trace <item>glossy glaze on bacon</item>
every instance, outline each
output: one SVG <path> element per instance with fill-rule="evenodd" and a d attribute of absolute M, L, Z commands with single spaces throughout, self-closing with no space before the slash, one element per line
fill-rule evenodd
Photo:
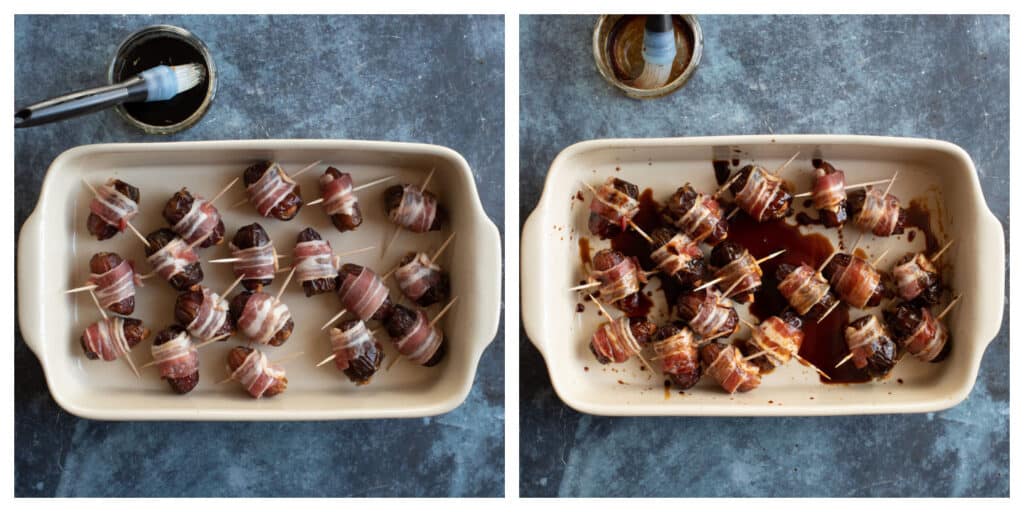
<path fill-rule="evenodd" d="M 346 375 L 350 380 L 358 385 L 366 385 L 379 368 L 384 358 L 384 349 L 362 320 L 349 320 L 341 323 L 336 327 L 332 327 L 329 334 L 332 352 L 335 356 L 334 363 L 335 367 Z"/>
<path fill-rule="evenodd" d="M 171 325 L 157 335 L 151 347 L 151 354 L 162 379 L 166 380 L 173 391 L 179 394 L 186 394 L 196 387 L 199 381 L 199 359 L 197 350 L 185 329 L 179 325 Z"/>
<path fill-rule="evenodd" d="M 759 222 L 783 218 L 791 208 L 792 195 L 787 184 L 781 179 L 760 166 L 748 165 L 739 171 L 739 177 L 729 186 L 734 195 L 737 205 L 752 218 Z"/>
<path fill-rule="evenodd" d="M 752 301 L 754 293 L 761 287 L 763 273 L 755 258 L 746 249 L 736 242 L 727 240 L 715 246 L 710 255 L 710 263 L 714 271 L 714 277 L 724 279 L 715 286 L 724 291 L 731 289 L 729 297 L 741 303 Z"/>
<path fill-rule="evenodd" d="M 870 262 L 857 256 L 840 253 L 834 255 L 823 271 L 823 275 L 830 283 L 837 296 L 842 300 L 854 308 L 863 309 L 878 306 L 885 292 L 880 275 Z"/>
<path fill-rule="evenodd" d="M 685 286 L 694 286 L 703 280 L 705 271 L 702 251 L 699 245 L 683 233 L 678 233 L 668 228 L 660 227 L 653 231 L 650 235 L 655 242 L 651 245 L 656 248 L 651 254 L 651 260 L 655 263 L 656 269 L 664 275 L 673 277 Z"/>
<path fill-rule="evenodd" d="M 782 366 L 789 362 L 794 356 L 798 355 L 804 339 L 801 320 L 791 312 L 785 318 L 773 315 L 760 322 L 751 332 L 750 344 L 758 351 L 766 351 L 763 357 L 774 367 Z"/>
<path fill-rule="evenodd" d="M 737 392 L 747 392 L 759 386 L 761 380 L 758 368 L 748 361 L 744 360 L 743 355 L 739 349 L 732 345 L 714 342 L 706 345 L 701 350 L 701 355 L 706 374 L 716 381 L 725 391 L 731 394 Z"/>
<path fill-rule="evenodd" d="M 593 268 L 590 278 L 602 284 L 593 294 L 604 302 L 627 308 L 630 303 L 627 299 L 640 292 L 643 283 L 646 283 L 646 278 L 636 258 L 624 256 L 621 252 L 610 249 L 604 249 L 595 254 L 592 259 Z"/>
<path fill-rule="evenodd" d="M 898 348 L 889 331 L 874 315 L 865 315 L 853 321 L 846 327 L 844 334 L 847 347 L 852 355 L 851 362 L 856 368 L 865 369 L 874 378 L 881 378 L 888 374 L 898 361 L 899 355 Z"/>
<path fill-rule="evenodd" d="M 893 268 L 892 274 L 897 286 L 897 296 L 906 301 L 918 301 L 924 304 L 931 305 L 937 304 L 941 299 L 942 292 L 941 288 L 942 282 L 937 270 L 929 259 L 922 253 L 904 255 Z"/>
<path fill-rule="evenodd" d="M 869 186 L 864 189 L 852 192 L 849 197 L 849 204 L 855 225 L 860 229 L 881 237 L 903 234 L 906 222 L 906 211 L 900 207 L 899 199 L 891 193 L 883 197 L 884 189 Z"/>
<path fill-rule="evenodd" d="M 945 325 L 933 315 L 928 307 L 903 302 L 884 312 L 886 322 L 899 340 L 900 346 L 911 355 L 924 362 L 936 362 L 945 358 L 950 350 L 949 333 Z"/>
<path fill-rule="evenodd" d="M 610 177 L 601 186 L 596 189 L 596 193 L 592 199 L 589 207 L 591 212 L 588 222 L 588 226 L 591 232 L 603 239 L 612 238 L 616 236 L 627 228 L 629 221 L 635 217 L 639 211 L 638 197 L 639 191 L 638 186 L 621 179 Z"/>
<path fill-rule="evenodd" d="M 204 248 L 222 243 L 225 229 L 220 213 L 214 205 L 201 197 L 192 195 L 185 187 L 171 197 L 165 205 L 162 213 L 164 218 L 170 225 L 172 230 L 181 237 L 189 244 L 202 240 L 196 247 Z"/>
<path fill-rule="evenodd" d="M 697 384 L 703 374 L 700 353 L 696 337 L 690 329 L 684 326 L 672 324 L 668 324 L 658 329 L 651 346 L 662 366 L 663 373 L 680 389 L 688 389 Z"/>
<path fill-rule="evenodd" d="M 86 283 L 98 286 L 93 291 L 99 302 L 100 306 L 120 315 L 129 315 L 133 313 L 135 305 L 136 286 L 142 286 L 142 282 L 131 261 L 122 259 L 117 253 L 108 252 L 101 252 L 92 256 L 90 260 L 90 277 Z"/>
<path fill-rule="evenodd" d="M 847 211 L 848 203 L 845 188 L 846 184 L 844 172 L 836 169 L 827 162 L 823 162 L 815 171 L 815 178 L 812 199 L 814 208 L 818 210 L 820 220 L 825 227 L 840 227 L 847 221 Z"/>
<path fill-rule="evenodd" d="M 601 324 L 591 338 L 590 349 L 600 364 L 616 363 L 622 363 L 641 351 L 641 343 L 646 343 L 655 332 L 658 327 L 642 318 L 631 318 L 627 316 L 623 316 L 617 319 Z"/>
<path fill-rule="evenodd" d="M 87 229 L 99 240 L 106 240 L 123 231 L 127 228 L 128 222 L 138 214 L 138 204 L 140 200 L 139 190 L 123 181 L 111 178 L 103 185 L 97 188 L 98 195 L 94 196 L 90 202 L 90 213 L 87 219 Z"/>
<path fill-rule="evenodd" d="M 831 293 L 829 284 L 822 274 L 806 264 L 795 266 L 788 264 L 782 264 L 777 267 L 775 276 L 778 282 L 777 289 L 798 314 L 809 318 L 818 319 L 826 312 L 830 310 L 838 299 Z"/>
<path fill-rule="evenodd" d="M 728 236 L 728 223 L 725 219 L 721 207 L 717 201 L 710 196 L 698 192 L 688 183 L 675 191 L 663 207 L 661 214 L 664 221 L 678 228 L 686 235 L 692 239 L 702 239 L 710 245 L 716 245 Z"/>
<path fill-rule="evenodd" d="M 722 296 L 719 291 L 709 288 L 704 290 L 687 292 L 678 296 L 676 303 L 676 311 L 678 315 L 701 339 L 702 343 L 721 337 L 728 337 L 737 330 L 739 317 L 730 301 Z"/>

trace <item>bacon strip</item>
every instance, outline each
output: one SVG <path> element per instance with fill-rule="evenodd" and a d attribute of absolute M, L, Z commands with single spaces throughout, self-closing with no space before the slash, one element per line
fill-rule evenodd
<path fill-rule="evenodd" d="M 267 293 L 258 292 L 251 295 L 248 300 L 238 321 L 238 330 L 254 343 L 264 344 L 269 343 L 276 333 L 283 328 L 291 317 L 288 306 Z"/>
<path fill-rule="evenodd" d="M 722 212 L 719 203 L 714 199 L 699 192 L 690 209 L 682 216 L 674 220 L 674 225 L 682 230 L 685 234 L 694 239 L 699 239 L 713 232 L 722 219 Z"/>
<path fill-rule="evenodd" d="M 285 378 L 285 372 L 283 368 L 277 365 L 271 365 L 264 353 L 258 350 L 252 350 L 241 365 L 234 370 L 231 375 L 232 379 L 240 382 L 249 394 L 255 398 L 259 398 L 278 380 Z"/>
<path fill-rule="evenodd" d="M 420 252 L 408 263 L 397 268 L 395 272 L 396 279 L 401 290 L 410 300 L 415 301 L 421 297 L 433 286 L 440 282 L 442 269 L 437 265 L 431 262 L 427 254 Z"/>
<path fill-rule="evenodd" d="M 908 353 L 924 362 L 930 362 L 939 356 L 948 340 L 948 331 L 944 324 L 933 316 L 928 308 L 921 308 L 921 321 L 915 330 L 903 343 Z"/>
<path fill-rule="evenodd" d="M 344 331 L 332 327 L 330 331 L 330 339 L 332 352 L 335 356 L 334 362 L 336 367 L 340 370 L 348 369 L 351 361 L 358 359 L 363 353 L 375 344 L 376 340 L 363 321 L 357 321 L 353 326 Z"/>
<path fill-rule="evenodd" d="M 285 172 L 275 161 L 263 174 L 258 181 L 246 187 L 250 201 L 256 208 L 259 214 L 265 217 L 269 216 L 272 209 L 277 205 L 290 193 L 294 191 L 296 184 Z"/>
<path fill-rule="evenodd" d="M 864 309 L 874 292 L 881 278 L 877 271 L 872 267 L 870 263 L 856 256 L 851 255 L 850 264 L 844 267 L 832 277 L 832 284 L 840 298 L 855 308 Z"/>
<path fill-rule="evenodd" d="M 340 265 L 340 258 L 335 256 L 329 242 L 324 240 L 311 240 L 296 244 L 293 256 L 295 260 L 296 276 L 300 282 L 304 282 L 319 279 L 335 279 L 338 275 L 338 269 Z"/>
<path fill-rule="evenodd" d="M 698 245 L 685 235 L 681 233 L 677 233 L 667 242 L 652 253 L 651 257 L 655 264 L 658 270 L 668 275 L 674 275 L 689 268 L 692 261 L 701 259 L 703 255 Z"/>
<path fill-rule="evenodd" d="M 816 178 L 813 190 L 813 205 L 815 209 L 822 210 L 831 210 L 835 211 L 842 202 L 846 200 L 845 183 L 845 175 L 843 171 L 837 170 L 831 173 L 827 173 L 823 168 L 816 169 Z"/>
<path fill-rule="evenodd" d="M 827 295 L 829 291 L 829 285 L 822 275 L 813 268 L 805 264 L 801 264 L 781 281 L 777 288 L 790 304 L 800 315 L 804 315 Z"/>
<path fill-rule="evenodd" d="M 403 336 L 395 342 L 396 349 L 404 356 L 413 362 L 421 365 L 427 363 L 434 355 L 440 346 L 443 338 L 440 328 L 430 325 L 425 313 L 417 308 L 417 320 L 413 327 Z"/>
<path fill-rule="evenodd" d="M 744 250 L 743 254 L 738 257 L 714 273 L 716 278 L 723 278 L 723 284 L 728 283 L 725 288 L 734 288 L 730 296 L 736 296 L 760 286 L 762 283 L 761 279 L 762 271 L 756 260 L 748 251 Z M 738 280 L 740 284 L 736 284 Z"/>
<path fill-rule="evenodd" d="M 403 185 L 403 195 L 399 206 L 389 211 L 389 218 L 396 224 L 408 230 L 418 233 L 428 232 L 436 217 L 437 204 L 436 199 L 421 192 L 418 186 L 408 185 Z"/>
<path fill-rule="evenodd" d="M 201 341 L 206 341 L 215 337 L 228 318 L 229 305 L 227 300 L 205 287 L 201 287 L 203 298 L 195 317 L 186 327 L 189 333 Z"/>
<path fill-rule="evenodd" d="M 198 352 L 187 333 L 182 331 L 178 336 L 160 345 L 152 345 L 151 350 L 152 356 L 159 369 L 161 377 L 171 379 L 176 379 L 190 376 L 198 370 Z"/>
<path fill-rule="evenodd" d="M 748 361 L 744 360 L 742 353 L 734 346 L 730 345 L 720 349 L 712 344 L 704 349 L 709 350 L 715 357 L 707 367 L 706 373 L 719 383 L 724 390 L 731 394 L 737 391 L 744 392 L 754 389 L 760 384 L 759 369 Z"/>
<path fill-rule="evenodd" d="M 113 361 L 126 354 L 131 350 L 126 338 L 123 318 L 114 316 L 91 324 L 85 331 L 85 342 L 87 348 L 105 361 Z"/>
<path fill-rule="evenodd" d="M 722 330 L 729 318 L 732 308 L 720 303 L 722 298 L 718 291 L 707 290 L 703 301 L 699 307 L 696 315 L 690 320 L 689 324 L 692 330 L 703 339 L 712 339 L 713 336 L 722 334 Z"/>
<path fill-rule="evenodd" d="M 673 374 L 692 374 L 698 370 L 700 363 L 696 340 L 692 331 L 686 327 L 675 334 L 665 339 L 652 344 L 652 348 L 662 363 L 664 373 Z"/>
<path fill-rule="evenodd" d="M 354 215 L 358 200 L 354 194 L 353 189 L 353 182 L 351 176 L 347 173 L 341 173 L 341 176 L 336 178 L 330 173 L 326 172 L 320 177 L 319 181 L 324 201 L 323 205 L 325 212 L 329 215 L 339 214 L 351 216 Z"/>
<path fill-rule="evenodd" d="M 930 260 L 923 253 L 918 253 L 912 259 L 901 265 L 896 266 L 893 270 L 893 275 L 896 281 L 898 294 L 901 298 L 907 301 L 913 300 L 923 292 L 932 278 L 929 274 L 936 274 L 937 272 Z"/>
<path fill-rule="evenodd" d="M 612 303 L 622 299 L 640 290 L 639 266 L 634 258 L 629 256 L 607 270 L 601 271 L 596 270 L 592 271 L 592 278 L 601 283 L 598 291 L 600 296 L 604 301 Z"/>
<path fill-rule="evenodd" d="M 361 272 L 357 275 L 345 273 L 338 290 L 338 296 L 343 306 L 364 321 L 369 320 L 380 307 L 388 296 L 388 290 L 375 272 L 366 267 L 361 267 Z"/>
<path fill-rule="evenodd" d="M 869 361 L 879 349 L 880 345 L 884 342 L 882 338 L 890 338 L 889 332 L 883 324 L 879 321 L 874 314 L 857 329 L 852 324 L 845 329 L 845 339 L 849 350 L 852 355 L 851 359 L 855 367 L 859 369 L 867 366 Z"/>
<path fill-rule="evenodd" d="M 135 295 L 135 286 L 142 286 L 142 281 L 134 270 L 132 263 L 127 260 L 122 260 L 121 263 L 102 274 L 91 274 L 87 282 L 97 286 L 94 292 L 102 308 L 107 308 Z"/>
<path fill-rule="evenodd" d="M 629 317 L 623 316 L 616 320 L 602 324 L 591 338 L 591 347 L 594 352 L 615 363 L 622 363 L 642 350 L 631 330 Z"/>
<path fill-rule="evenodd" d="M 232 243 L 228 244 L 232 251 L 232 257 L 241 259 L 233 264 L 234 274 L 237 277 L 241 276 L 245 279 L 252 280 L 273 279 L 278 267 L 275 251 L 272 242 L 266 244 L 245 249 L 240 249 Z"/>
<path fill-rule="evenodd" d="M 870 231 L 877 236 L 887 237 L 891 235 L 895 229 L 899 220 L 900 204 L 898 198 L 891 194 L 883 196 L 884 191 L 868 186 L 866 192 L 863 207 L 854 220 L 856 225 L 862 229 Z"/>
<path fill-rule="evenodd" d="M 177 237 L 159 250 L 151 255 L 147 258 L 153 267 L 155 272 L 164 279 L 169 281 L 173 276 L 183 271 L 186 266 L 198 261 L 198 257 L 195 251 L 185 242 L 181 238 Z"/>
<path fill-rule="evenodd" d="M 761 349 L 767 351 L 766 355 L 772 362 L 776 366 L 784 365 L 794 356 L 798 354 L 804 337 L 803 331 L 784 321 L 779 316 L 771 316 L 759 324 L 756 329 L 752 330 L 752 342 Z"/>
<path fill-rule="evenodd" d="M 189 244 L 199 241 L 211 233 L 216 227 L 221 219 L 219 212 L 213 204 L 200 197 L 195 197 L 189 212 L 176 223 L 171 229 L 180 236 Z"/>
<path fill-rule="evenodd" d="M 783 189 L 784 182 L 778 177 L 771 174 L 761 166 L 755 166 L 748 176 L 744 186 L 736 196 L 736 201 L 739 206 L 754 219 L 760 222 L 765 220 L 768 207 L 773 203 L 778 195 L 785 193 Z"/>
<path fill-rule="evenodd" d="M 105 222 L 121 231 L 125 230 L 129 221 L 138 214 L 139 210 L 137 203 L 127 196 L 117 191 L 114 185 L 116 181 L 112 178 L 103 185 L 97 189 L 97 193 L 90 202 L 90 211 L 95 214 Z"/>
<path fill-rule="evenodd" d="M 610 223 L 617 225 L 624 230 L 628 223 L 639 211 L 639 202 L 635 199 L 615 187 L 615 178 L 609 177 L 596 192 L 590 204 L 590 210 Z"/>

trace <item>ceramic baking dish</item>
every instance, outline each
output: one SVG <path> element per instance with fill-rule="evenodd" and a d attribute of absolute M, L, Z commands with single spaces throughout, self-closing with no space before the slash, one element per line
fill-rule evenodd
<path fill-rule="evenodd" d="M 461 155 L 445 147 L 419 144 L 323 140 L 261 140 L 138 144 L 108 144 L 77 147 L 60 155 L 50 166 L 35 210 L 21 229 L 18 251 L 19 320 L 24 339 L 40 360 L 53 397 L 66 411 L 89 418 L 135 420 L 293 420 L 427 416 L 447 412 L 462 403 L 470 390 L 479 358 L 496 333 L 500 304 L 500 250 L 498 232 L 482 208 L 470 168 Z M 225 356 L 230 347 L 240 344 L 238 337 L 200 350 L 200 385 L 186 396 L 174 395 L 152 367 L 137 380 L 125 362 L 89 361 L 83 355 L 78 339 L 86 326 L 100 317 L 88 294 L 66 295 L 62 291 L 82 284 L 87 277 L 89 256 L 101 250 L 114 251 L 148 269 L 141 242 L 127 232 L 100 243 L 85 230 L 90 194 L 81 183 L 84 178 L 97 185 L 113 175 L 141 188 L 141 212 L 134 222 L 144 234 L 166 225 L 160 213 L 166 200 L 182 186 L 209 198 L 252 163 L 261 159 L 278 161 L 291 172 L 319 159 L 324 164 L 298 178 L 306 203 L 319 197 L 318 176 L 328 164 L 351 173 L 357 183 L 395 174 L 391 183 L 419 183 L 435 168 L 429 187 L 452 214 L 441 232 L 422 234 L 403 233 L 382 259 L 382 249 L 394 228 L 384 214 L 381 197 L 386 184 L 358 193 L 365 223 L 354 232 L 338 233 L 319 206 L 306 207 L 290 222 L 260 218 L 251 205 L 231 206 L 246 196 L 240 182 L 219 201 L 228 241 L 240 226 L 258 221 L 266 228 L 280 253 L 291 253 L 298 232 L 310 225 L 331 242 L 336 252 L 374 245 L 377 249 L 342 259 L 385 272 L 408 250 L 434 250 L 453 230 L 457 235 L 439 261 L 451 274 L 451 292 L 461 298 L 441 322 L 448 339 L 448 353 L 441 364 L 429 369 L 401 360 L 387 371 L 383 366 L 369 385 L 356 387 L 329 363 L 317 369 L 314 364 L 330 354 L 329 341 L 319 327 L 341 307 L 333 293 L 306 298 L 298 282 L 292 282 L 281 299 L 290 306 L 297 327 L 286 344 L 266 349 L 271 359 L 303 354 L 284 363 L 289 381 L 288 390 L 277 398 L 251 400 L 234 381 L 217 385 L 226 376 Z M 172 323 L 175 292 L 157 277 L 138 290 L 136 313 L 155 332 Z M 200 251 L 205 285 L 219 292 L 233 281 L 230 265 L 210 264 L 208 260 L 230 255 L 226 243 Z M 150 361 L 150 337 L 131 353 L 137 365 Z M 384 334 L 385 368 L 398 355 Z M 281 274 L 268 289 L 275 294 L 286 275 Z M 442 306 L 434 305 L 427 311 L 434 315 Z"/>
<path fill-rule="evenodd" d="M 1002 321 L 1004 289 L 1004 243 L 1001 225 L 987 208 L 971 158 L 959 147 L 942 141 L 883 137 L 820 135 L 778 135 L 587 141 L 566 148 L 551 164 L 541 200 L 524 225 L 521 250 L 522 314 L 526 332 L 545 359 L 555 391 L 570 406 L 583 412 L 606 415 L 822 415 L 923 412 L 951 407 L 965 398 L 974 384 L 984 350 L 998 332 Z M 906 204 L 914 197 L 929 201 L 936 234 L 957 240 L 945 257 L 952 263 L 951 286 L 966 297 L 947 318 L 954 342 L 954 353 L 943 363 L 926 364 L 904 357 L 887 380 L 868 384 L 824 385 L 810 368 L 793 362 L 764 377 L 761 386 L 750 393 L 728 395 L 707 379 L 684 394 L 664 390 L 662 375 L 642 370 L 636 357 L 621 365 L 600 365 L 588 349 L 589 338 L 601 321 L 590 304 L 583 315 L 574 311 L 581 299 L 567 290 L 582 278 L 578 237 L 588 237 L 594 251 L 609 245 L 587 231 L 589 196 L 581 181 L 597 185 L 612 174 L 654 191 L 654 199 L 662 201 L 688 180 L 699 190 L 710 192 L 716 188 L 711 160 L 738 158 L 745 164 L 754 161 L 774 169 L 799 150 L 801 156 L 781 175 L 803 191 L 810 188 L 811 158 L 824 158 L 847 172 L 847 183 L 889 178 L 897 168 L 901 171 L 892 191 Z M 908 235 L 889 241 L 866 236 L 862 245 L 871 255 L 892 248 L 880 266 L 887 269 L 907 251 L 924 249 L 924 236 L 910 242 Z M 661 293 L 655 292 L 655 310 L 667 315 Z M 658 290 L 657 282 L 647 285 L 648 290 Z M 580 190 L 585 200 L 572 200 Z M 835 229 L 827 233 L 836 244 Z M 741 316 L 750 317 L 742 306 Z"/>

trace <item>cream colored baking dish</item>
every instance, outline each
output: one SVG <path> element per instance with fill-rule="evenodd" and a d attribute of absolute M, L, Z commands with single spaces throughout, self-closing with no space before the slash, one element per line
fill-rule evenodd
<path fill-rule="evenodd" d="M 447 412 L 462 403 L 470 390 L 481 353 L 496 335 L 500 303 L 500 246 L 498 232 L 482 208 L 470 168 L 461 155 L 445 147 L 419 144 L 323 140 L 261 140 L 79 146 L 62 154 L 50 165 L 36 209 L 21 229 L 18 252 L 19 321 L 25 341 L 41 361 L 53 397 L 65 410 L 83 417 L 128 420 L 295 420 L 426 416 Z M 330 354 L 328 338 L 319 327 L 341 307 L 333 293 L 306 298 L 299 284 L 292 281 L 284 295 L 297 325 L 287 344 L 267 348 L 271 360 L 302 352 L 300 357 L 286 361 L 289 389 L 277 398 L 251 400 L 235 382 L 215 384 L 225 378 L 225 354 L 237 339 L 200 350 L 200 384 L 185 396 L 174 395 L 152 367 L 138 380 L 124 362 L 87 361 L 77 340 L 86 326 L 100 317 L 87 293 L 69 297 L 61 292 L 82 283 L 88 277 L 88 259 L 99 250 L 115 251 L 147 268 L 141 243 L 128 232 L 98 243 L 85 229 L 90 195 L 81 183 L 84 178 L 97 185 L 113 175 L 141 188 L 141 212 L 134 222 L 144 234 L 166 225 L 160 213 L 166 200 L 182 186 L 209 198 L 256 160 L 276 160 L 291 172 L 319 159 L 325 163 L 298 178 L 306 203 L 319 197 L 318 176 L 328 164 L 353 174 L 356 184 L 389 175 L 397 177 L 387 184 L 358 193 L 365 222 L 356 232 L 338 233 L 319 206 L 306 207 L 290 222 L 260 218 L 251 205 L 230 206 L 246 196 L 240 182 L 217 203 L 225 221 L 227 241 L 244 224 L 259 221 L 268 231 L 280 253 L 291 253 L 297 232 L 310 225 L 331 242 L 336 252 L 374 245 L 375 250 L 342 259 L 385 272 L 408 250 L 434 250 L 452 230 L 457 235 L 439 262 L 451 272 L 451 289 L 460 299 L 443 320 L 449 351 L 441 365 L 429 369 L 401 360 L 389 370 L 381 369 L 369 385 L 356 387 L 329 363 L 317 369 L 314 364 Z M 452 214 L 443 231 L 418 235 L 404 231 L 382 260 L 381 250 L 394 229 L 382 210 L 382 191 L 390 183 L 420 183 L 432 168 L 437 168 L 429 187 Z M 157 277 L 138 290 L 136 313 L 155 333 L 173 322 L 174 291 Z M 230 265 L 208 264 L 209 259 L 228 256 L 227 243 L 200 251 L 206 285 L 219 292 L 233 281 Z M 150 360 L 150 337 L 131 353 L 137 366 Z M 397 355 L 385 334 L 385 368 Z M 286 274 L 280 274 L 269 289 L 276 293 Z M 440 304 L 427 310 L 435 315 Z"/>
<path fill-rule="evenodd" d="M 971 158 L 959 147 L 943 141 L 884 137 L 821 135 L 768 135 L 657 139 L 596 140 L 579 143 L 562 151 L 551 165 L 541 200 L 523 227 L 521 259 L 522 315 L 526 332 L 545 359 L 555 391 L 569 406 L 586 413 L 609 415 L 823 415 L 920 412 L 948 408 L 965 399 L 974 384 L 984 350 L 998 332 L 1002 321 L 1004 289 L 1004 241 L 1001 225 L 987 208 Z M 901 171 L 892 191 L 906 204 L 914 197 L 924 197 L 931 206 L 933 229 L 957 240 L 945 257 L 952 263 L 951 287 L 965 296 L 961 303 L 947 318 L 955 346 L 950 358 L 939 364 L 925 364 L 905 357 L 887 380 L 868 384 L 824 385 L 810 368 L 792 363 L 764 377 L 760 388 L 745 394 L 728 395 L 707 379 L 684 394 L 664 389 L 662 375 L 642 370 L 636 357 L 621 365 L 600 366 L 588 349 L 589 338 L 601 321 L 590 304 L 582 315 L 575 312 L 579 297 L 566 290 L 582 279 L 578 237 L 589 237 L 594 251 L 609 245 L 587 231 L 589 196 L 581 181 L 598 184 L 611 174 L 653 190 L 655 199 L 662 201 L 688 180 L 699 190 L 710 192 L 716 188 L 711 160 L 738 157 L 744 164 L 754 161 L 774 169 L 799 150 L 801 155 L 782 175 L 802 192 L 810 187 L 811 158 L 822 157 L 847 172 L 847 183 L 889 178 L 897 168 Z M 907 236 L 887 242 L 868 235 L 861 244 L 871 255 L 892 248 L 880 265 L 887 269 L 905 252 L 924 248 L 924 236 L 909 242 Z M 661 292 L 655 292 L 657 322 L 663 322 L 667 312 Z M 581 190 L 585 201 L 571 199 Z M 646 289 L 658 290 L 656 279 Z M 828 230 L 834 245 L 836 230 Z"/>

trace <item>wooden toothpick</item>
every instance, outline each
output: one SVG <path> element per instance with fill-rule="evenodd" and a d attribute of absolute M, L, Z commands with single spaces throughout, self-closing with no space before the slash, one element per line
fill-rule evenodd
<path fill-rule="evenodd" d="M 342 309 L 342 310 L 326 322 L 320 329 L 321 331 L 326 329 L 330 325 L 342 317 L 347 311 L 347 309 Z"/>
<path fill-rule="evenodd" d="M 865 182 L 856 184 L 848 185 L 843 188 L 845 190 L 850 190 L 869 186 L 878 185 L 891 182 L 891 178 L 887 179 Z M 803 193 L 797 194 L 792 197 L 796 198 L 800 198 L 812 196 L 814 192 L 812 191 Z"/>
<path fill-rule="evenodd" d="M 422 184 L 420 190 L 421 195 L 425 190 L 433 176 L 436 169 L 436 167 L 434 167 L 430 171 Z"/>
<path fill-rule="evenodd" d="M 951 239 L 935 254 L 928 260 L 933 263 L 937 261 L 941 256 L 953 243 L 955 239 Z"/>
<path fill-rule="evenodd" d="M 446 240 L 442 244 L 434 253 L 431 257 L 429 261 L 433 264 L 436 260 L 443 252 L 448 246 L 455 236 L 455 232 L 452 232 Z"/>
<path fill-rule="evenodd" d="M 236 184 L 240 178 L 236 176 L 232 181 L 217 193 L 209 202 L 212 204 L 214 203 Z"/>
<path fill-rule="evenodd" d="M 827 317 L 837 308 L 841 301 L 837 299 L 832 306 L 824 313 L 819 317 L 816 323 L 820 324 Z"/>
<path fill-rule="evenodd" d="M 789 160 L 788 160 L 778 168 L 772 172 L 772 175 L 778 176 L 780 172 L 790 165 L 797 157 L 801 153 L 798 151 L 792 155 Z"/>
<path fill-rule="evenodd" d="M 281 297 L 285 291 L 296 270 L 294 265 L 286 278 L 284 282 L 281 286 L 275 298 L 276 301 L 280 301 Z"/>
<path fill-rule="evenodd" d="M 317 160 L 303 168 L 288 176 L 289 178 L 293 179 L 302 174 L 314 168 L 322 162 L 321 160 Z"/>
<path fill-rule="evenodd" d="M 448 304 L 431 320 L 429 325 L 432 327 L 443 317 L 456 302 L 458 300 L 458 296 L 452 298 Z"/>
<path fill-rule="evenodd" d="M 944 309 L 940 314 L 936 316 L 936 320 L 940 320 L 950 312 L 955 305 L 959 302 L 963 295 L 962 294 L 955 297 Z"/>
<path fill-rule="evenodd" d="M 850 352 L 850 353 L 837 363 L 834 368 L 838 368 L 847 362 L 854 356 L 853 352 Z"/>

